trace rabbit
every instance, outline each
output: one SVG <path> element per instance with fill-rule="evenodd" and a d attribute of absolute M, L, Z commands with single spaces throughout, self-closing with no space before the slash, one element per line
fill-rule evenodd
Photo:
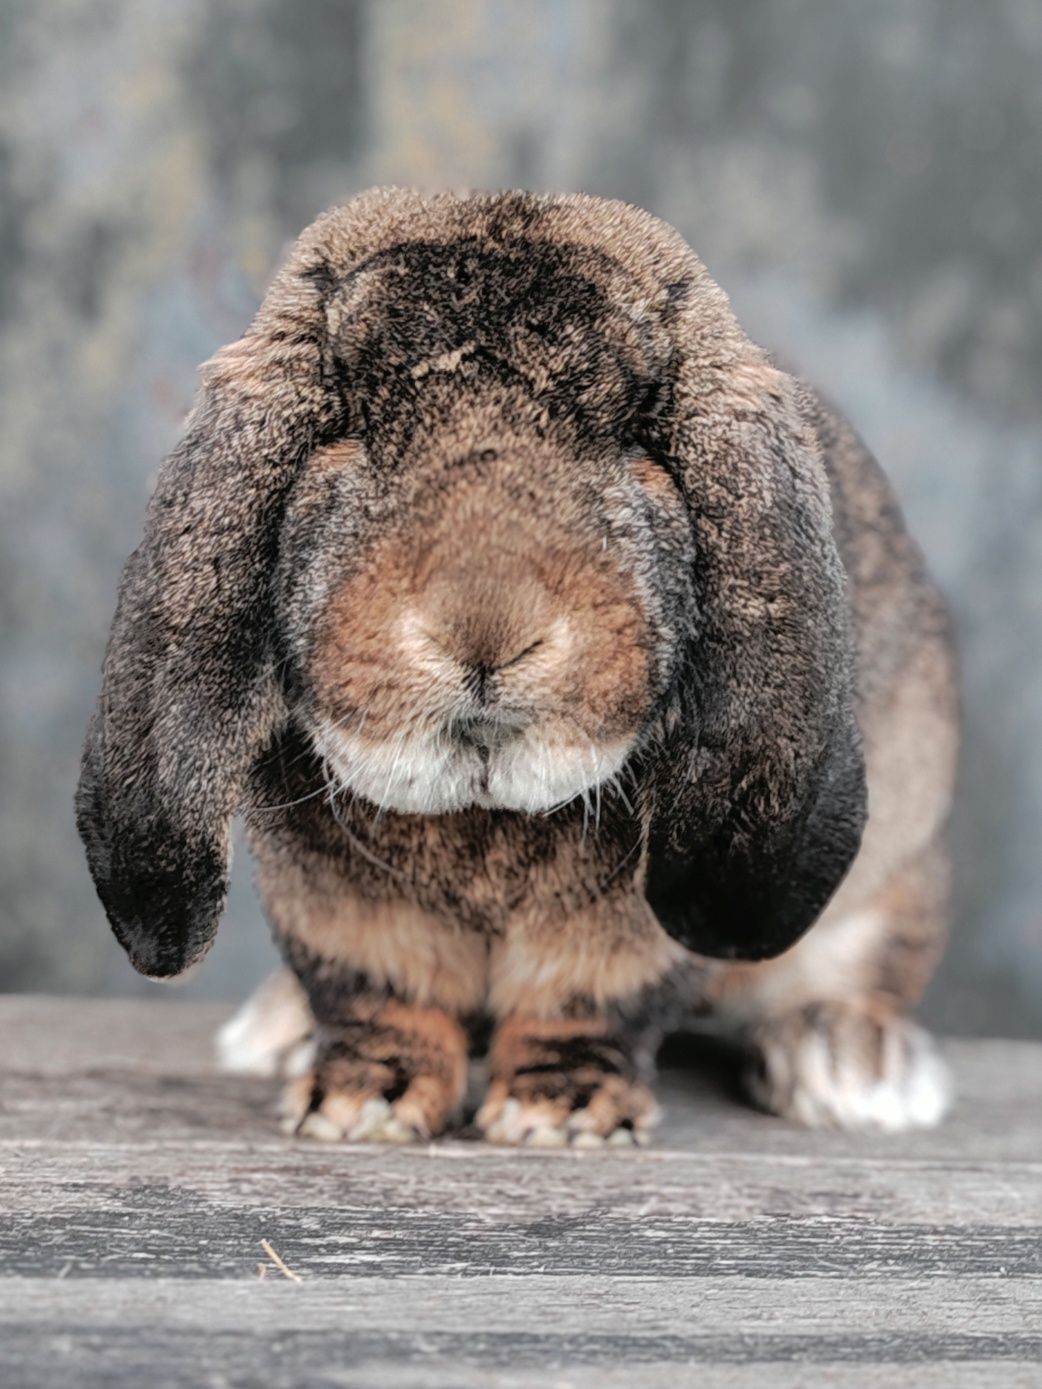
<path fill-rule="evenodd" d="M 955 668 L 947 613 L 880 469 L 848 424 L 743 334 L 724 295 L 676 231 L 634 206 L 583 195 L 433 192 L 375 188 L 322 215 L 297 241 L 246 334 L 207 363 L 183 439 L 161 469 L 140 545 L 126 565 L 77 794 L 78 825 L 101 902 L 134 967 L 156 980 L 177 977 L 207 953 L 226 897 L 231 819 L 241 813 L 283 970 L 223 1033 L 224 1060 L 232 1069 L 289 1070 L 283 1124 L 313 1139 L 427 1141 L 460 1120 L 471 1045 L 485 1030 L 489 1081 L 474 1123 L 494 1143 L 588 1147 L 644 1143 L 658 1117 L 652 1067 L 664 1033 L 688 1026 L 715 1029 L 745 1049 L 751 1100 L 806 1125 L 895 1129 L 938 1122 L 948 1101 L 946 1071 L 929 1037 L 910 1019 L 944 944 L 950 866 L 945 837 L 959 744 Z"/>

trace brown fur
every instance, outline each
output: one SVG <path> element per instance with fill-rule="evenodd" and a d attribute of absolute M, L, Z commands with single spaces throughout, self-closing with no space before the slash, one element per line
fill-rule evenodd
<path fill-rule="evenodd" d="M 721 292 L 677 234 L 640 210 L 595 198 L 373 191 L 322 217 L 301 236 L 244 339 L 215 355 L 183 442 L 161 472 L 142 545 L 128 563 L 106 662 L 104 694 L 88 736 L 77 812 L 96 881 L 117 934 L 144 973 L 172 976 L 206 952 L 224 899 L 230 816 L 243 809 L 273 931 L 317 1018 L 318 1060 L 290 1097 L 291 1121 L 319 1137 L 435 1134 L 459 1103 L 466 1024 L 485 1013 L 495 1022 L 488 1132 L 633 1133 L 652 1113 L 640 1078 L 657 1035 L 678 1021 L 677 1004 L 735 1033 L 764 1058 L 760 1101 L 813 1122 L 921 1122 L 925 1051 L 902 1018 L 922 989 L 943 938 L 944 833 L 958 740 L 952 662 L 943 609 L 877 465 L 850 430 L 744 335 Z M 813 1093 L 823 1045 L 836 1062 L 827 1095 Z"/>
<path fill-rule="evenodd" d="M 466 1081 L 467 1037 L 459 1023 L 442 1010 L 369 997 L 356 991 L 336 1018 L 319 1026 L 317 1056 L 313 1070 L 292 1083 L 284 1102 L 286 1114 L 297 1132 L 311 1129 L 316 1137 L 346 1137 L 370 1121 L 376 1101 L 380 1136 L 407 1140 L 427 1138 L 442 1131 L 459 1109 Z"/>
<path fill-rule="evenodd" d="M 641 644 L 645 620 L 631 577 L 619 572 L 610 551 L 577 549 L 567 527 L 525 509 L 525 457 L 512 458 L 499 450 L 484 449 L 454 467 L 467 467 L 470 476 L 449 493 L 443 510 L 420 530 L 405 511 L 405 525 L 385 538 L 331 596 L 311 667 L 317 693 L 334 720 L 351 725 L 364 717 L 363 739 L 385 738 L 397 731 L 415 706 L 421 690 L 440 679 L 455 682 L 460 663 L 487 668 L 500 687 L 502 700 L 539 707 L 545 702 L 562 739 L 632 738 L 646 709 L 647 663 Z M 488 525 L 489 513 L 512 517 L 508 532 Z M 549 687 L 553 701 L 541 701 L 543 686 Z M 318 468 L 330 466 L 320 454 Z"/>
<path fill-rule="evenodd" d="M 641 1079 L 639 1064 L 628 1036 L 602 1019 L 542 1021 L 515 1016 L 497 1031 L 489 1056 L 490 1089 L 476 1119 L 479 1129 L 494 1141 L 540 1143 L 556 1135 L 604 1140 L 619 1132 L 636 1136 L 654 1122 L 656 1110 L 650 1091 Z"/>

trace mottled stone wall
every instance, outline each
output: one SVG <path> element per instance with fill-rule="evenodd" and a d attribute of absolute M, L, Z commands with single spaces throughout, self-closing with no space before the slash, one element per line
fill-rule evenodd
<path fill-rule="evenodd" d="M 144 990 L 106 934 L 71 826 L 70 793 L 121 561 L 135 541 L 155 465 L 176 437 L 199 361 L 242 329 L 285 242 L 323 206 L 372 182 L 579 188 L 641 202 L 680 226 L 728 290 L 748 327 L 840 400 L 885 461 L 956 608 L 964 654 L 968 747 L 958 824 L 959 896 L 956 940 L 930 1007 L 949 1029 L 1014 1034 L 1042 1028 L 1042 908 L 1038 896 L 1042 797 L 1042 179 L 1042 11 L 1035 0 L 761 0 L 220 0 L 4 0 L 0 7 L 0 369 L 4 391 L 0 417 L 0 986 L 96 992 Z M 196 992 L 236 996 L 266 968 L 270 952 L 242 860 L 228 920 Z"/>

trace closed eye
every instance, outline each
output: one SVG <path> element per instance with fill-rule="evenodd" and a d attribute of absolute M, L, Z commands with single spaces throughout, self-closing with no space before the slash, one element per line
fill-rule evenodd
<path fill-rule="evenodd" d="M 536 650 L 545 644 L 544 639 L 538 639 L 524 649 L 499 666 L 499 670 L 502 671 L 516 665 L 522 661 Z"/>

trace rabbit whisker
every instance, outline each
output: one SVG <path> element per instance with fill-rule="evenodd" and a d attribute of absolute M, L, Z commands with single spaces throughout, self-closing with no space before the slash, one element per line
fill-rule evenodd
<path fill-rule="evenodd" d="M 631 848 L 626 852 L 604 880 L 599 885 L 602 897 L 616 877 L 622 872 L 626 865 L 641 848 L 643 841 L 643 835 L 638 833 Z"/>
<path fill-rule="evenodd" d="M 624 789 L 620 778 L 623 773 L 619 772 L 607 777 L 605 784 L 611 787 L 631 815 L 636 814 L 635 809 L 629 797 Z"/>
<path fill-rule="evenodd" d="M 329 785 L 331 811 L 336 822 L 354 849 L 370 863 L 386 872 L 400 882 L 409 883 L 406 875 L 378 856 L 362 842 L 337 812 L 336 798 L 339 792 L 331 781 Z"/>
<path fill-rule="evenodd" d="M 264 813 L 281 811 L 297 806 L 321 796 L 328 788 L 324 784 L 317 789 L 295 799 L 281 803 L 251 807 L 251 813 Z"/>

